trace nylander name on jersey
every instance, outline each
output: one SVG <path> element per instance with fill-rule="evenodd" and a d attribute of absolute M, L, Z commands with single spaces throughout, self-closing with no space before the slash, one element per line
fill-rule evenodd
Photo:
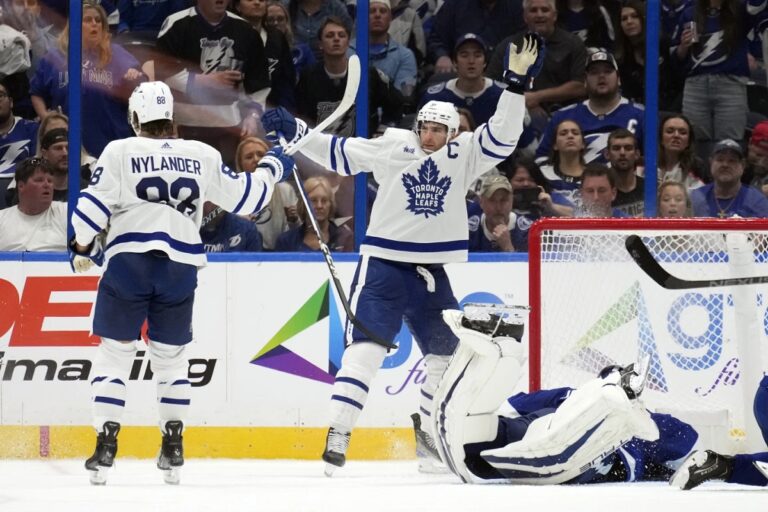
<path fill-rule="evenodd" d="M 205 201 L 210 201 L 233 213 L 256 213 L 269 203 L 277 179 L 267 168 L 259 168 L 253 173 L 236 173 L 223 165 L 220 154 L 212 147 L 196 141 L 133 137 L 110 142 L 97 162 L 88 188 L 82 191 L 71 219 L 78 244 L 88 246 L 98 233 L 108 227 L 105 250 L 107 259 L 121 252 L 141 253 L 156 250 L 164 252 L 174 261 L 202 267 L 206 262 L 204 247 L 199 233 Z"/>
<path fill-rule="evenodd" d="M 131 158 L 131 173 L 145 173 L 165 171 L 173 171 L 200 175 L 202 168 L 202 162 L 195 159 L 177 156 L 161 156 L 157 157 L 153 156 L 139 156 Z"/>

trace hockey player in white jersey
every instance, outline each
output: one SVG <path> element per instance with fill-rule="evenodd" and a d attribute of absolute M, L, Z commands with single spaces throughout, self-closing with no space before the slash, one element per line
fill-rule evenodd
<path fill-rule="evenodd" d="M 204 143 L 173 138 L 173 98 L 169 89 L 163 82 L 148 82 L 137 86 L 129 100 L 130 123 L 138 136 L 109 143 L 95 166 L 89 186 L 81 192 L 72 219 L 75 235 L 69 245 L 74 271 L 86 271 L 92 261 L 98 264 L 106 257 L 107 265 L 99 284 L 93 323 L 93 333 L 101 337 L 91 382 L 93 423 L 98 434 L 95 452 L 85 463 L 93 484 L 104 484 L 117 450 L 117 438 L 126 398 L 126 386 L 143 322 L 148 321 L 148 350 L 156 382 L 162 444 L 157 463 L 167 483 L 179 483 L 178 469 L 183 463 L 182 430 L 191 397 L 185 346 L 192 340 L 192 312 L 198 269 L 207 263 L 199 232 L 205 201 L 211 201 L 233 213 L 255 213 L 268 204 L 276 183 L 287 178 L 293 171 L 294 161 L 278 147 L 267 153 L 253 173 L 237 173 L 222 164 L 221 154 Z"/>
<path fill-rule="evenodd" d="M 371 172 L 379 185 L 350 294 L 350 304 L 357 321 L 386 342 L 393 342 L 404 318 L 425 357 L 427 376 L 421 390 L 421 413 L 429 415 L 433 393 L 458 340 L 441 319 L 441 310 L 459 307 L 442 264 L 467 260 L 468 238 L 465 193 L 475 179 L 511 155 L 522 132 L 525 113 L 524 94 L 541 67 L 544 56 L 543 40 L 535 34 L 527 34 L 522 50 L 511 45 L 507 52 L 505 79 L 509 87 L 501 94 L 494 116 L 473 132 L 458 134 L 459 116 L 453 104 L 433 101 L 428 103 L 419 111 L 414 131 L 390 128 L 378 139 L 349 138 L 318 134 L 305 144 L 302 153 L 318 163 L 342 175 Z M 327 475 L 344 465 L 351 434 L 366 401 L 371 382 L 387 353 L 387 348 L 373 341 L 357 328 L 348 323 L 346 333 L 347 347 L 332 391 L 329 429 L 323 456 Z M 281 108 L 266 112 L 262 119 L 266 133 L 274 132 L 294 143 L 306 134 L 306 125 Z"/>

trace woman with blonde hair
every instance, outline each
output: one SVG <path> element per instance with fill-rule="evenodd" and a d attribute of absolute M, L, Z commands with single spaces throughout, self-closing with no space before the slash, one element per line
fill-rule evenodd
<path fill-rule="evenodd" d="M 686 185 L 680 182 L 674 181 L 666 181 L 659 186 L 657 199 L 658 211 L 658 217 L 665 218 L 683 218 L 691 216 L 691 205 Z"/>
<path fill-rule="evenodd" d="M 312 205 L 313 213 L 323 239 L 331 251 L 352 251 L 352 232 L 345 226 L 338 226 L 334 223 L 336 206 L 334 191 L 328 179 L 322 176 L 318 176 L 306 179 L 303 185 L 307 196 Z M 298 205 L 298 215 L 301 222 L 298 226 L 280 235 L 277 240 L 276 251 L 295 252 L 308 252 L 320 250 L 319 241 L 309 218 L 309 213 L 301 200 Z"/>
<path fill-rule="evenodd" d="M 294 226 L 298 218 L 296 205 L 298 198 L 289 181 L 277 184 L 269 204 L 258 213 L 250 215 L 249 219 L 255 224 L 262 237 L 263 249 L 269 251 L 274 250 L 278 236 Z M 268 143 L 261 138 L 250 136 L 243 139 L 239 144 L 236 151 L 236 172 L 253 172 L 261 159 L 269 149 Z"/>
<path fill-rule="evenodd" d="M 146 77 L 139 69 L 139 64 L 133 56 L 121 47 L 111 42 L 106 12 L 100 5 L 90 0 L 83 3 L 82 32 L 82 140 L 87 153 L 98 157 L 106 145 L 113 140 L 129 137 L 134 135 L 127 120 L 127 99 L 136 85 Z M 33 106 L 38 116 L 43 119 L 49 110 L 60 110 L 68 114 L 68 92 L 67 59 L 69 32 L 69 23 L 58 39 L 58 47 L 49 51 L 41 61 L 31 81 L 30 90 Z"/>

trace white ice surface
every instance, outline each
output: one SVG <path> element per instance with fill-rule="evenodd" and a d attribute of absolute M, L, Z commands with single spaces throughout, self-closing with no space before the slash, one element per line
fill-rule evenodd
<path fill-rule="evenodd" d="M 661 483 L 617 484 L 542 487 L 497 485 L 463 485 L 450 475 L 424 475 L 416 471 L 414 462 L 369 462 L 351 461 L 330 479 L 324 476 L 322 463 L 301 461 L 206 460 L 190 459 L 183 468 L 181 486 L 170 486 L 162 483 L 161 475 L 151 460 L 118 460 L 105 487 L 91 487 L 80 460 L 22 461 L 0 461 L 0 512 L 60 512 L 73 511 L 118 512 L 229 511 L 274 512 L 284 511 L 373 512 L 417 511 L 422 512 L 492 512 L 499 511 L 532 512 L 627 512 L 631 511 L 670 512 L 768 512 L 768 489 L 713 483 L 706 484 L 692 491 L 683 492 Z"/>

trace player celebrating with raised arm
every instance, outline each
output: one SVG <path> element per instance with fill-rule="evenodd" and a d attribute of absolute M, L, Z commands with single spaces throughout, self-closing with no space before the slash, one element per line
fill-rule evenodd
<path fill-rule="evenodd" d="M 91 261 L 101 265 L 105 254 L 109 262 L 99 283 L 93 322 L 93 333 L 101 338 L 92 381 L 93 424 L 98 433 L 96 450 L 85 464 L 93 484 L 104 484 L 117 451 L 117 438 L 126 398 L 126 384 L 143 322 L 148 321 L 148 351 L 156 381 L 162 445 L 157 464 L 167 483 L 179 483 L 178 469 L 183 463 L 182 431 L 191 393 L 185 347 L 192 339 L 192 315 L 198 268 L 207 263 L 199 233 L 205 200 L 209 200 L 234 213 L 255 213 L 268 204 L 276 183 L 289 177 L 293 171 L 294 161 L 277 147 L 263 157 L 254 173 L 237 173 L 224 166 L 219 152 L 204 143 L 173 138 L 173 98 L 167 85 L 161 82 L 149 82 L 137 86 L 129 100 L 130 122 L 137 136 L 112 142 L 107 145 L 96 165 L 88 188 L 82 191 L 72 217 L 75 235 L 69 245 L 73 269 L 78 272 L 90 269 Z M 102 230 L 109 228 L 102 252 Z"/>
<path fill-rule="evenodd" d="M 343 175 L 372 172 L 379 186 L 367 233 L 360 250 L 361 255 L 351 288 L 350 303 L 357 322 L 386 342 L 394 340 L 404 318 L 425 357 L 427 376 L 421 390 L 421 412 L 427 415 L 431 408 L 432 396 L 458 340 L 441 319 L 441 310 L 459 308 L 442 264 L 467 260 L 468 238 L 465 193 L 473 181 L 505 159 L 513 152 L 523 128 L 525 100 L 523 95 L 540 69 L 544 58 L 543 40 L 535 34 L 528 34 L 520 51 L 512 44 L 507 51 L 504 78 L 508 85 L 502 94 L 492 117 L 473 132 L 458 134 L 459 114 L 451 103 L 430 101 L 419 111 L 414 131 L 390 128 L 378 139 L 348 138 L 319 134 L 308 141 L 302 150 L 304 154 L 321 165 Z M 387 353 L 386 347 L 372 340 L 354 325 L 348 324 L 346 334 L 347 347 L 332 391 L 330 426 L 323 455 L 327 476 L 344 464 L 352 430 L 365 403 L 371 382 Z M 306 133 L 306 125 L 281 108 L 266 113 L 262 119 L 265 130 L 284 136 L 292 145 Z"/>

